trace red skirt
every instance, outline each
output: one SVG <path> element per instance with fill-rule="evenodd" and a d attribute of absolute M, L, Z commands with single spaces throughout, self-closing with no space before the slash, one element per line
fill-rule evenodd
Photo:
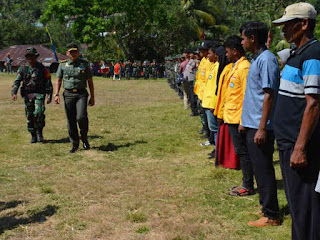
<path fill-rule="evenodd" d="M 231 136 L 230 136 L 228 128 L 228 124 L 224 123 L 220 124 L 218 133 L 217 138 L 216 150 L 215 157 L 216 161 L 216 165 L 219 165 L 225 168 L 236 169 L 240 169 L 240 161 L 239 157 L 235 154 L 234 148 L 232 142 Z"/>

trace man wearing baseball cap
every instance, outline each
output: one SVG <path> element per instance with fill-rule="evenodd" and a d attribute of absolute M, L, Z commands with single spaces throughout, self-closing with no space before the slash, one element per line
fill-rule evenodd
<path fill-rule="evenodd" d="M 320 108 L 320 44 L 314 37 L 313 33 L 315 28 L 317 12 L 311 4 L 300 2 L 287 7 L 282 17 L 274 21 L 273 24 L 278 25 L 283 25 L 283 32 L 286 39 L 289 43 L 294 43 L 296 47 L 291 53 L 283 70 L 278 99 L 274 117 L 274 130 L 278 146 L 281 166 L 287 199 L 292 217 L 292 239 L 320 239 L 320 194 L 315 192 L 315 188 L 320 168 L 320 126 L 319 122 Z"/>

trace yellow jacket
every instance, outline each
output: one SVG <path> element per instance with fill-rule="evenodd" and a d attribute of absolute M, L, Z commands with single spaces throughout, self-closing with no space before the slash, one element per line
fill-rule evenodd
<path fill-rule="evenodd" d="M 226 65 L 223 70 L 220 76 L 219 81 L 217 99 L 217 104 L 214 113 L 215 116 L 220 119 L 223 119 L 224 101 L 225 96 L 225 92 L 227 88 L 228 84 L 228 80 L 227 78 L 230 71 L 231 70 L 232 70 L 233 63 L 229 63 L 231 64 Z"/>
<path fill-rule="evenodd" d="M 198 68 L 197 74 L 196 76 L 196 80 L 195 89 L 194 91 L 196 95 L 197 95 L 200 100 L 202 100 L 202 96 L 204 87 L 203 84 L 205 84 L 206 80 L 206 69 L 211 65 L 210 61 L 206 58 L 202 58 L 202 59 Z"/>
<path fill-rule="evenodd" d="M 225 94 L 224 103 L 224 108 L 223 117 L 224 121 L 230 124 L 240 124 L 242 111 L 243 101 L 245 93 L 247 77 L 250 65 L 250 63 L 245 57 L 241 57 L 236 63 L 232 70 L 229 73 L 227 78 L 229 83 L 226 90 Z"/>
<path fill-rule="evenodd" d="M 215 94 L 217 87 L 217 77 L 219 65 L 219 64 L 218 60 L 217 62 L 213 63 L 212 64 L 208 70 L 206 70 L 206 80 L 207 78 L 206 84 L 204 88 L 202 100 L 202 106 L 203 108 L 214 109 L 216 108 L 217 101 L 217 97 Z"/>

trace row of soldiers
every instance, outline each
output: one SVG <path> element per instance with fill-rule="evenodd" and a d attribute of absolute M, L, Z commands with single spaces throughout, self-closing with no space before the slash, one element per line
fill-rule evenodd
<path fill-rule="evenodd" d="M 187 57 L 190 53 L 194 54 L 196 63 L 196 66 L 198 66 L 200 62 L 199 57 L 200 59 L 199 53 L 197 48 L 193 48 L 195 49 L 185 49 L 182 54 L 171 56 L 165 58 L 165 76 L 168 80 L 168 84 L 169 84 L 171 88 L 175 90 L 180 98 L 183 99 L 186 99 L 188 94 L 184 91 L 183 84 L 183 74 L 181 71 L 181 64 Z M 185 105 L 186 110 L 187 109 L 188 105 Z M 186 101 L 184 100 L 184 104 Z"/>
<path fill-rule="evenodd" d="M 288 53 L 284 58 L 282 52 L 278 54 L 284 66 L 280 74 L 279 60 L 269 49 L 271 40 L 270 31 L 264 23 L 256 21 L 247 22 L 239 29 L 240 35 L 229 36 L 223 44 L 208 40 L 203 42 L 198 48 L 200 64 L 192 51 L 185 51 L 184 58 L 167 59 L 167 72 L 169 84 L 182 96 L 187 96 L 186 106 L 191 105 L 191 116 L 200 115 L 203 131 L 208 139 L 208 145 L 216 145 L 209 157 L 217 159 L 215 164 L 230 168 L 242 168 L 242 184 L 229 189 L 229 195 L 241 197 L 253 195 L 257 193 L 254 187 L 254 178 L 259 190 L 260 211 L 253 213 L 261 218 L 247 223 L 251 227 L 279 226 L 281 222 L 277 193 L 277 185 L 273 160 L 275 139 L 277 144 L 285 192 L 292 219 L 292 239 L 299 240 L 307 239 L 312 240 L 320 239 L 320 131 L 320 43 L 314 36 L 317 14 L 312 4 L 300 2 L 288 6 L 281 18 L 272 22 L 276 26 L 282 25 L 283 36 L 293 48 L 284 50 Z M 193 111 L 196 104 L 197 112 Z M 245 53 L 250 53 L 250 59 Z"/>
<path fill-rule="evenodd" d="M 119 68 L 120 74 L 120 78 L 125 78 L 130 81 L 130 78 L 139 79 L 141 78 L 148 79 L 150 78 L 155 79 L 162 77 L 164 68 L 163 70 L 163 65 L 155 61 L 155 60 L 151 62 L 147 60 L 143 61 L 144 62 L 138 61 L 132 61 L 128 60 L 123 63 L 116 63 L 120 65 L 120 70 Z"/>

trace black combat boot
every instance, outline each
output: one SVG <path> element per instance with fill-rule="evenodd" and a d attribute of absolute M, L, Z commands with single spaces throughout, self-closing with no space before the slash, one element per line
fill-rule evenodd
<path fill-rule="evenodd" d="M 79 143 L 73 143 L 73 145 L 71 149 L 70 148 L 70 153 L 74 153 L 78 150 L 79 146 Z"/>
<path fill-rule="evenodd" d="M 43 143 L 44 142 L 43 133 L 43 129 L 38 129 L 36 132 L 37 137 L 37 141 Z"/>
<path fill-rule="evenodd" d="M 35 132 L 31 132 L 31 139 L 30 143 L 36 143 L 37 141 L 37 136 Z"/>
<path fill-rule="evenodd" d="M 85 150 L 89 150 L 90 149 L 90 145 L 87 138 L 82 138 L 83 145 L 83 149 Z"/>

